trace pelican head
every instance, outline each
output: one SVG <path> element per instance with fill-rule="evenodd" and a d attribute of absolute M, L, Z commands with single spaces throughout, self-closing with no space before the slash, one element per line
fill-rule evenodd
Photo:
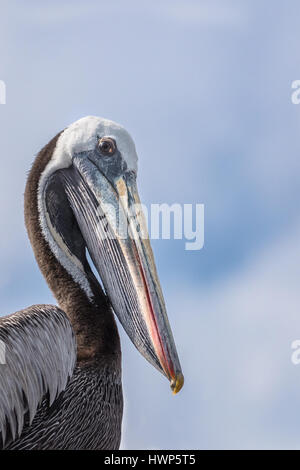
<path fill-rule="evenodd" d="M 38 201 L 42 228 L 48 230 L 47 239 L 52 243 L 54 253 L 63 243 L 63 235 L 59 234 L 57 228 L 53 222 L 48 200 L 45 196 L 54 177 L 60 181 L 79 228 L 86 247 L 98 273 L 113 309 L 132 342 L 144 357 L 169 379 L 174 394 L 178 392 L 183 385 L 183 377 L 174 341 L 168 319 L 164 300 L 159 280 L 136 185 L 137 167 L 137 154 L 133 140 L 123 127 L 111 121 L 96 117 L 85 117 L 68 127 L 58 138 L 54 152 L 40 179 Z M 61 262 L 85 291 L 88 297 L 93 301 L 93 293 L 89 284 L 88 277 L 83 275 L 85 268 L 77 257 L 75 249 L 63 248 L 59 257 Z"/>

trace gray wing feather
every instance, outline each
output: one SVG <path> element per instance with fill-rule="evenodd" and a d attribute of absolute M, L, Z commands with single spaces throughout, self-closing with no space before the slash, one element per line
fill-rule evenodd
<path fill-rule="evenodd" d="M 76 340 L 69 320 L 64 312 L 55 306 L 47 305 L 37 305 L 0 319 L 0 340 L 3 352 L 0 364 L 0 436 L 4 444 L 9 430 L 13 439 L 21 435 L 24 424 L 24 418 L 26 413 L 31 423 L 44 396 L 49 393 L 50 407 L 56 398 L 66 387 L 69 379 L 73 373 L 76 362 Z"/>

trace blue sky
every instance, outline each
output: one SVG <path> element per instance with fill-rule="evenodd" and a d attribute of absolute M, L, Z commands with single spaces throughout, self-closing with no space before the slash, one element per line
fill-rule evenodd
<path fill-rule="evenodd" d="M 170 318 L 186 378 L 185 388 L 177 397 L 171 397 L 166 380 L 140 357 L 122 333 L 123 375 L 126 404 L 122 447 L 129 448 L 299 448 L 300 369 L 291 363 L 291 341 L 300 338 L 300 295 L 298 285 L 300 270 L 299 233 L 300 107 L 291 103 L 291 83 L 299 77 L 299 2 L 272 0 L 125 1 L 19 2 L 2 0 L 0 20 L 0 77 L 7 85 L 7 104 L 0 107 L 2 177 L 0 186 L 2 230 L 0 236 L 0 313 L 6 314 L 32 304 L 54 302 L 36 266 L 24 228 L 22 203 L 26 175 L 36 153 L 60 130 L 75 120 L 86 115 L 99 115 L 122 123 L 134 137 L 139 155 L 139 189 L 144 203 L 205 203 L 205 248 L 198 252 L 184 251 L 184 241 L 155 241 L 153 245 Z"/>

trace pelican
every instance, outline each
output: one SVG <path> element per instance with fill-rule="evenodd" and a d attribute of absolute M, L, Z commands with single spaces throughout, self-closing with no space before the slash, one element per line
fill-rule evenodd
<path fill-rule="evenodd" d="M 121 348 L 114 313 L 138 351 L 169 380 L 173 393 L 177 393 L 183 385 L 183 376 L 170 326 L 136 185 L 137 155 L 133 140 L 123 127 L 107 119 L 90 116 L 78 120 L 54 137 L 37 155 L 28 177 L 25 192 L 25 222 L 29 238 L 39 267 L 59 305 L 36 305 L 0 319 L 0 343 L 3 347 L 5 360 L 0 365 L 0 449 L 118 449 L 120 444 L 123 403 L 121 376 Z"/>

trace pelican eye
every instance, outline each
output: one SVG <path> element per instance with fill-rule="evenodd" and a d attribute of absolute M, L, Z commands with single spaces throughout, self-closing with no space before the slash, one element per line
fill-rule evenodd
<path fill-rule="evenodd" d="M 115 141 L 112 138 L 104 137 L 99 140 L 98 145 L 99 151 L 100 151 L 102 155 L 107 155 L 111 156 L 115 153 L 116 147 Z"/>

